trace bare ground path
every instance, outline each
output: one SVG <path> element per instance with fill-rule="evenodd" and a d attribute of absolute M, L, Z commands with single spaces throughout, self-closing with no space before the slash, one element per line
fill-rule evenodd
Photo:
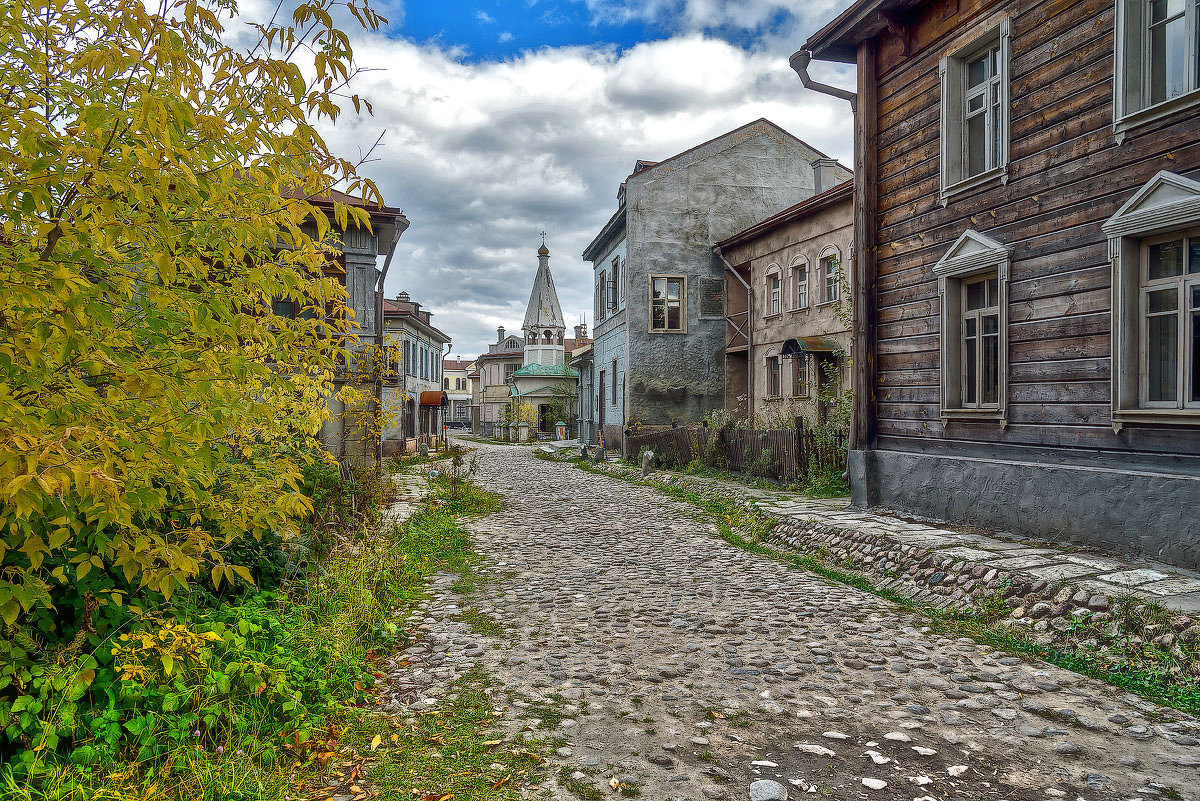
<path fill-rule="evenodd" d="M 932 632 L 925 619 L 875 597 L 741 550 L 720 540 L 713 524 L 697 519 L 694 508 L 646 488 L 533 457 L 526 448 L 480 445 L 478 484 L 505 496 L 506 510 L 469 524 L 492 579 L 465 600 L 450 589 L 455 577 L 440 578 L 419 614 L 422 639 L 404 655 L 414 666 L 396 670 L 389 703 L 434 705 L 450 681 L 479 663 L 493 676 L 495 704 L 506 707 L 509 736 L 526 729 L 558 739 L 552 777 L 534 797 L 615 797 L 618 791 L 651 799 L 746 799 L 751 781 L 774 778 L 786 786 L 794 800 L 811 792 L 840 799 L 1109 799 L 1200 798 L 1200 728 L 1194 720 L 1065 670 Z M 477 618 L 462 615 L 468 605 L 499 624 L 503 632 L 484 634 Z"/>

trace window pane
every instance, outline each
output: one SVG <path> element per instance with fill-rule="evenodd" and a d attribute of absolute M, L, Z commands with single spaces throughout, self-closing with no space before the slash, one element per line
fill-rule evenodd
<path fill-rule="evenodd" d="M 1153 25 L 1150 29 L 1149 44 L 1150 70 L 1150 103 L 1158 103 L 1183 94 L 1186 86 L 1186 54 L 1187 48 L 1185 20 L 1182 14 L 1168 22 Z M 1151 5 L 1155 8 L 1163 3 L 1156 2 Z"/>
<path fill-rule="evenodd" d="M 1194 274 L 1200 274 L 1200 238 L 1196 238 L 1189 240 L 1188 272 Z"/>
<path fill-rule="evenodd" d="M 966 289 L 967 293 L 967 310 L 973 310 L 983 308 L 987 305 L 985 293 L 985 282 L 976 282 L 967 285 Z"/>
<path fill-rule="evenodd" d="M 998 334 L 999 326 L 997 315 L 987 315 L 983 317 L 982 322 L 983 333 L 986 335 Z"/>
<path fill-rule="evenodd" d="M 1149 246 L 1149 253 L 1148 274 L 1149 280 L 1178 276 L 1183 274 L 1183 240 L 1176 240 Z"/>
<path fill-rule="evenodd" d="M 677 279 L 667 280 L 667 297 L 673 299 L 678 299 L 680 296 L 680 290 L 681 282 Z"/>
<path fill-rule="evenodd" d="M 1179 305 L 1178 298 L 1178 290 L 1173 288 L 1156 291 L 1148 292 L 1147 309 L 1150 314 L 1176 311 Z"/>
<path fill-rule="evenodd" d="M 665 304 L 662 302 L 655 302 L 653 305 L 652 320 L 652 327 L 656 329 L 663 329 L 666 325 L 666 319 Z"/>
<path fill-rule="evenodd" d="M 970 118 L 967 123 L 966 142 L 967 177 L 976 175 L 982 172 L 987 168 L 986 155 L 986 143 L 987 139 L 986 124 L 986 115 L 980 115 Z"/>
<path fill-rule="evenodd" d="M 671 330 L 677 330 L 681 329 L 681 310 L 678 302 L 669 302 L 667 313 L 667 328 Z"/>
<path fill-rule="evenodd" d="M 968 78 L 968 87 L 971 88 L 978 86 L 988 79 L 989 73 L 988 67 L 991 53 L 987 53 L 969 62 L 967 70 Z"/>
<path fill-rule="evenodd" d="M 987 280 L 988 290 L 988 305 L 994 307 L 999 305 L 999 301 L 998 278 L 992 278 Z"/>
<path fill-rule="evenodd" d="M 983 109 L 985 99 L 983 95 L 977 95 L 970 98 L 969 97 L 967 107 L 969 112 L 975 112 Z"/>
<path fill-rule="evenodd" d="M 1191 316 L 1191 355 L 1190 402 L 1200 402 L 1200 312 L 1193 312 Z M 1196 305 L 1200 308 L 1200 302 Z"/>
<path fill-rule="evenodd" d="M 964 336 L 974 338 L 977 334 L 977 318 L 973 317 L 969 317 L 964 320 Z"/>
<path fill-rule="evenodd" d="M 999 336 L 984 336 L 983 343 L 982 390 L 982 404 L 994 404 L 998 403 L 999 365 Z M 985 331 L 987 328 L 987 322 L 989 318 L 985 318 Z"/>
<path fill-rule="evenodd" d="M 666 283 L 665 279 L 653 279 L 653 298 L 661 298 L 665 296 L 666 288 Z"/>
<path fill-rule="evenodd" d="M 1149 317 L 1147 327 L 1147 341 L 1148 401 L 1177 401 L 1177 370 L 1178 316 L 1174 314 Z"/>
<path fill-rule="evenodd" d="M 977 390 L 978 374 L 976 339 L 972 337 L 964 341 L 965 368 L 964 373 L 965 384 L 964 391 L 964 405 L 973 406 L 978 404 Z M 973 320 L 967 321 L 973 323 Z"/>

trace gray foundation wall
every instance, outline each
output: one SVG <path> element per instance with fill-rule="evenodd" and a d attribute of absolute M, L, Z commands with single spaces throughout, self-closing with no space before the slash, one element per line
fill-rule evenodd
<path fill-rule="evenodd" d="M 850 452 L 849 465 L 853 504 L 858 508 L 880 507 L 955 523 L 964 523 L 1026 536 L 1091 546 L 1114 552 L 1139 555 L 1187 568 L 1200 569 L 1200 477 L 1144 471 L 876 450 Z"/>

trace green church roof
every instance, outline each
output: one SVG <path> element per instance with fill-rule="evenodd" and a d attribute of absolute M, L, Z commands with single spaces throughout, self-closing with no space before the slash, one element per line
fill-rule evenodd
<path fill-rule="evenodd" d="M 550 365 L 532 364 L 523 367 L 515 371 L 512 375 L 514 377 L 551 377 L 572 378 L 578 378 L 579 373 L 576 369 L 563 365 Z"/>

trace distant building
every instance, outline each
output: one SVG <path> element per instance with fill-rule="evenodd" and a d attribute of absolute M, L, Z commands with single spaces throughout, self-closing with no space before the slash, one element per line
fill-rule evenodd
<path fill-rule="evenodd" d="M 618 192 L 618 210 L 586 248 L 582 258 L 593 263 L 595 283 L 594 395 L 596 424 L 610 449 L 620 445 L 625 427 L 633 423 L 654 427 L 697 421 L 726 402 L 724 358 L 726 323 L 724 265 L 711 249 L 718 242 L 815 194 L 814 162 L 826 156 L 763 118 L 661 162 L 639 161 Z M 834 174 L 840 182 L 851 175 L 839 167 Z"/>
<path fill-rule="evenodd" d="M 719 243 L 714 250 L 727 262 L 726 406 L 742 417 L 755 416 L 761 421 L 783 422 L 798 415 L 811 424 L 825 421 L 832 411 L 831 403 L 848 384 L 847 367 L 851 353 L 849 279 L 847 267 L 853 241 L 853 184 L 849 180 L 829 186 L 838 170 L 837 163 L 830 159 L 817 162 L 818 194 Z"/>
<path fill-rule="evenodd" d="M 473 394 L 473 402 L 478 413 L 478 421 L 473 420 L 473 432 L 485 436 L 492 436 L 494 425 L 500 420 L 502 409 L 511 403 L 511 390 L 509 380 L 512 374 L 524 365 L 524 339 L 520 336 L 507 334 L 505 326 L 497 329 L 498 341 L 490 345 L 488 352 L 480 355 L 475 361 L 479 375 L 477 380 L 478 392 Z"/>
<path fill-rule="evenodd" d="M 398 379 L 394 384 L 385 387 L 383 404 L 385 424 L 382 437 L 385 455 L 391 455 L 414 446 L 419 439 L 436 437 L 440 431 L 443 409 L 448 403 L 448 395 L 443 391 L 442 374 L 443 354 L 451 341 L 450 337 L 431 324 L 432 313 L 425 310 L 405 292 L 400 292 L 396 300 L 384 300 L 384 341 L 395 362 Z"/>
<path fill-rule="evenodd" d="M 449 405 L 446 411 L 445 421 L 455 421 L 459 423 L 469 424 L 471 416 L 470 408 L 471 404 L 471 395 L 468 376 L 471 370 L 472 362 L 459 359 L 445 359 L 443 363 L 443 389 L 447 395 Z"/>
<path fill-rule="evenodd" d="M 538 411 L 537 432 L 543 436 L 553 434 L 556 423 L 563 422 L 573 427 L 577 413 L 576 399 L 578 372 L 566 363 L 566 353 L 575 346 L 574 340 L 565 339 L 565 324 L 549 265 L 549 251 L 544 242 L 537 252 L 539 263 L 522 327 L 525 336 L 523 365 L 511 374 L 511 394 L 515 403 L 533 405 Z"/>

